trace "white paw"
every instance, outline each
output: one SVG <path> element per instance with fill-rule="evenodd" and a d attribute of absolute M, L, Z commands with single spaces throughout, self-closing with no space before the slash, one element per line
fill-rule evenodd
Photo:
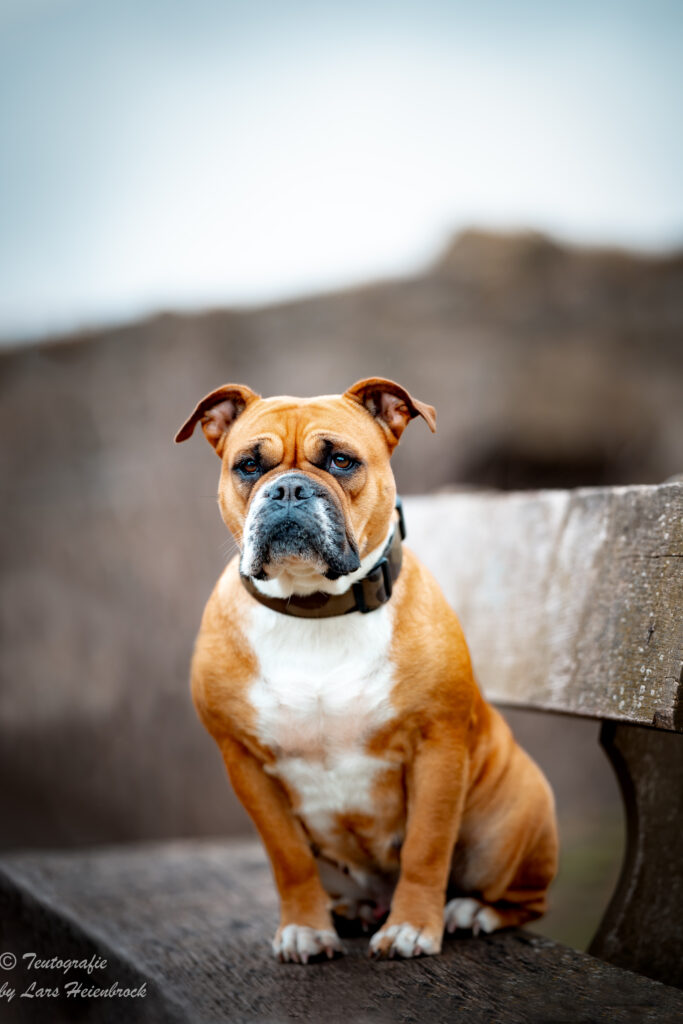
<path fill-rule="evenodd" d="M 462 897 L 449 900 L 444 909 L 444 925 L 447 932 L 452 933 L 457 929 L 471 929 L 475 935 L 480 932 L 491 933 L 501 926 L 501 919 L 494 909 L 471 897 Z"/>
<path fill-rule="evenodd" d="M 273 952 L 280 961 L 306 964 L 310 958 L 324 954 L 330 959 L 337 953 L 343 953 L 343 947 L 336 932 L 330 930 L 320 931 L 307 926 L 292 924 L 279 929 L 272 943 Z"/>
<path fill-rule="evenodd" d="M 383 927 L 371 938 L 369 946 L 370 956 L 380 956 L 409 958 L 437 953 L 441 950 L 439 943 L 408 923 Z"/>

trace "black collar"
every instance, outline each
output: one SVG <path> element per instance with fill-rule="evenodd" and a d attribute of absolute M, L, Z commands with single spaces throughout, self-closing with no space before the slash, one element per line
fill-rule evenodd
<path fill-rule="evenodd" d="M 401 498 L 397 497 L 396 502 L 398 521 L 380 558 L 365 577 L 357 581 L 345 592 L 337 595 L 318 592 L 307 595 L 293 595 L 287 598 L 269 597 L 258 590 L 251 578 L 240 575 L 241 582 L 252 597 L 265 606 L 286 615 L 304 618 L 323 618 L 339 616 L 358 611 L 365 614 L 373 611 L 390 601 L 394 584 L 400 573 L 402 562 L 402 542 L 406 534 Z"/>

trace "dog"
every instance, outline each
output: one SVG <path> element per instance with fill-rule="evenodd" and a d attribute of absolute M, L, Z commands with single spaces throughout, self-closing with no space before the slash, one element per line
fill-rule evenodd
<path fill-rule="evenodd" d="M 369 942 L 370 956 L 408 958 L 440 952 L 444 930 L 491 931 L 537 919 L 546 909 L 547 891 L 557 869 L 558 844 L 553 795 L 541 770 L 516 743 L 502 716 L 479 694 L 461 626 L 433 577 L 402 542 L 403 529 L 390 458 L 408 423 L 419 416 L 435 431 L 436 411 L 391 380 L 368 377 L 338 396 L 262 398 L 245 385 L 228 384 L 204 396 L 176 436 L 176 443 L 189 439 L 198 423 L 222 462 L 218 497 L 221 515 L 241 551 L 223 571 L 205 609 L 192 661 L 191 686 L 196 712 L 220 749 L 234 790 L 255 824 L 268 854 L 279 895 L 281 918 L 271 947 L 280 961 L 304 963 L 344 952 L 334 920 L 374 931 Z"/>

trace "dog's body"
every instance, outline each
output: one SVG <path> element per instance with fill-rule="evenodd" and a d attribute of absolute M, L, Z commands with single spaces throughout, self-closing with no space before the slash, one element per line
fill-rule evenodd
<path fill-rule="evenodd" d="M 460 625 L 433 578 L 407 548 L 389 600 L 370 612 L 299 618 L 286 612 L 293 595 L 345 594 L 374 567 L 393 538 L 395 491 L 388 459 L 408 419 L 421 414 L 433 428 L 434 413 L 392 382 L 371 378 L 342 395 L 315 399 L 261 399 L 243 386 L 225 386 L 202 401 L 177 437 L 183 441 L 198 420 L 224 462 L 219 497 L 223 517 L 243 549 L 222 574 L 205 610 L 192 667 L 193 697 L 200 717 L 220 747 L 235 791 L 254 820 L 270 858 L 281 901 L 281 922 L 273 946 L 280 959 L 300 961 L 341 949 L 330 913 L 371 925 L 390 915 L 370 942 L 373 954 L 409 956 L 440 951 L 443 927 L 490 931 L 541 915 L 556 867 L 557 841 L 552 795 L 542 773 L 514 741 L 501 716 L 478 694 Z"/>

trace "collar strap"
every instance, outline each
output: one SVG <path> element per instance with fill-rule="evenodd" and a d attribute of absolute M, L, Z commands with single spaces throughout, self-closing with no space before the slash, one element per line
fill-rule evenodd
<path fill-rule="evenodd" d="M 257 601 L 275 611 L 291 616 L 305 618 L 323 618 L 339 616 L 358 611 L 364 614 L 374 611 L 390 600 L 394 584 L 400 573 L 402 562 L 402 542 L 406 533 L 401 499 L 397 497 L 396 502 L 398 521 L 380 558 L 365 577 L 357 581 L 344 593 L 336 595 L 318 592 L 307 595 L 293 595 L 286 598 L 270 597 L 258 590 L 250 577 L 240 576 L 243 586 Z"/>

